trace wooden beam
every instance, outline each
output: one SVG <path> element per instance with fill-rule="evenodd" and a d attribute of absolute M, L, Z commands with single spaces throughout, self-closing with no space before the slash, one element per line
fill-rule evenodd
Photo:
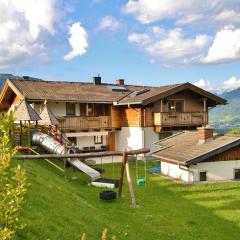
<path fill-rule="evenodd" d="M 15 156 L 15 159 L 20 160 L 28 159 L 33 160 L 44 159 L 46 158 L 51 159 L 55 159 L 74 158 L 82 158 L 82 159 L 86 158 L 97 157 L 116 156 L 122 156 L 124 152 L 120 151 L 107 151 L 105 152 L 87 153 L 66 154 L 61 155 L 57 154 L 51 154 L 33 155 L 19 155 Z M 129 155 L 141 154 L 150 152 L 150 149 L 148 148 L 144 148 L 136 150 L 128 151 L 127 150 L 126 154 Z"/>
<path fill-rule="evenodd" d="M 123 154 L 122 160 L 121 171 L 120 179 L 119 184 L 118 196 L 121 197 L 122 195 L 122 189 L 123 185 L 124 173 L 127 160 L 127 157 L 126 150 Z"/>
<path fill-rule="evenodd" d="M 131 197 L 132 207 L 135 208 L 137 207 L 136 198 L 134 191 L 134 189 L 132 180 L 129 164 L 127 160 L 126 163 L 126 171 L 127 179 L 129 187 L 130 195 Z"/>

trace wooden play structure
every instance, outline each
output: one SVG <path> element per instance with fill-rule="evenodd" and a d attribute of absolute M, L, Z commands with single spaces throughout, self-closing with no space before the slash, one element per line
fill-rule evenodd
<path fill-rule="evenodd" d="M 23 155 L 17 155 L 15 159 L 22 160 L 44 160 L 55 167 L 59 170 L 64 173 L 65 179 L 67 176 L 67 167 L 73 167 L 74 171 L 78 170 L 88 175 L 91 179 L 91 185 L 98 187 L 113 188 L 118 188 L 118 196 L 121 197 L 122 195 L 123 182 L 125 171 L 126 173 L 131 198 L 132 206 L 135 207 L 137 206 L 129 163 L 128 157 L 149 152 L 150 150 L 146 148 L 130 151 L 109 151 L 85 153 L 79 153 L 75 147 L 66 139 L 57 128 L 58 122 L 53 113 L 52 113 L 45 103 L 40 115 L 23 99 L 14 113 L 15 120 L 20 126 L 20 145 L 16 149 L 19 151 L 24 151 L 29 154 Z M 122 156 L 121 170 L 119 179 L 102 178 L 100 172 L 92 167 L 89 161 L 92 158 L 100 158 L 102 163 L 102 158 L 112 156 L 112 164 L 114 156 Z M 111 199 L 111 197 L 117 197 L 114 191 L 102 191 L 99 198 Z M 22 138 L 23 132 L 23 122 L 25 127 L 27 127 L 27 146 L 23 146 L 23 142 Z M 137 161 L 136 159 L 137 181 L 138 185 L 145 185 L 146 174 L 144 178 L 139 178 L 138 174 Z M 51 159 L 58 159 L 63 160 L 64 165 L 63 169 L 51 161 Z M 33 146 L 37 146 L 42 148 L 47 154 L 41 154 L 31 147 Z M 31 127 L 34 127 L 33 131 L 31 133 Z M 32 121 L 35 124 L 31 124 Z"/>
<path fill-rule="evenodd" d="M 142 149 L 120 152 L 122 151 L 115 151 L 92 153 L 69 153 L 60 155 L 58 154 L 52 154 L 30 155 L 17 155 L 16 158 L 18 160 L 40 160 L 47 159 L 48 161 L 51 159 L 62 159 L 64 163 L 64 173 L 66 178 L 67 164 L 69 162 L 76 161 L 76 159 L 79 159 L 79 163 L 80 161 L 83 165 L 83 161 L 86 159 L 93 158 L 98 158 L 110 156 L 122 156 L 121 170 L 120 175 L 118 193 L 118 197 L 122 197 L 123 182 L 125 171 L 126 171 L 127 180 L 129 188 L 131 199 L 132 207 L 136 207 L 137 205 L 131 173 L 128 158 L 130 156 L 134 156 L 134 155 L 147 153 L 151 150 L 148 148 L 144 148 Z M 73 163 L 72 167 L 76 167 L 75 163 L 74 165 Z M 83 171 L 81 167 L 79 170 Z"/>

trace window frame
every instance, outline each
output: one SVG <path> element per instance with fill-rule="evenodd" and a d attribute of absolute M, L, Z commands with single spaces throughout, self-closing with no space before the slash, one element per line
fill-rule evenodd
<path fill-rule="evenodd" d="M 183 99 L 168 99 L 167 108 L 168 108 L 168 112 L 179 113 L 184 113 L 185 111 L 185 100 Z M 181 112 L 177 112 L 176 109 L 176 102 L 182 102 L 182 110 Z M 170 107 L 170 102 L 174 102 L 174 110 L 171 110 Z"/>
<path fill-rule="evenodd" d="M 202 170 L 200 171 L 199 172 L 199 181 L 202 182 L 206 182 L 208 180 L 207 175 L 207 171 L 206 170 Z M 205 173 L 205 180 L 201 180 L 201 173 Z"/>
<path fill-rule="evenodd" d="M 239 170 L 240 172 L 240 168 L 234 168 L 233 171 L 234 180 L 240 181 L 240 177 L 238 178 L 236 178 L 236 170 Z"/>
<path fill-rule="evenodd" d="M 103 144 L 103 136 L 101 135 L 98 135 L 94 136 L 94 143 L 95 145 L 102 144 Z M 100 141 L 98 141 L 99 139 L 100 137 Z"/>
<path fill-rule="evenodd" d="M 76 103 L 66 102 L 66 116 L 76 116 Z M 69 105 L 75 106 L 74 107 L 74 108 L 70 110 L 75 110 L 73 111 L 74 113 L 73 114 L 68 112 L 70 108 L 69 109 Z"/>

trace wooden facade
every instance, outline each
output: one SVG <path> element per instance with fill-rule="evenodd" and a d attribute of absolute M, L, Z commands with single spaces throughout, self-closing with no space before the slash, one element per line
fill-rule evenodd
<path fill-rule="evenodd" d="M 68 116 L 67 117 L 63 117 L 58 119 L 59 121 L 58 128 L 59 128 L 66 131 L 66 130 L 85 131 L 103 129 L 108 129 L 112 128 L 111 119 L 111 117 L 109 116 L 89 117 L 71 116 L 72 117 Z"/>
<path fill-rule="evenodd" d="M 232 148 L 220 154 L 215 155 L 215 156 L 204 161 L 205 162 L 212 162 L 221 161 L 225 161 L 240 160 L 240 146 L 239 146 Z"/>

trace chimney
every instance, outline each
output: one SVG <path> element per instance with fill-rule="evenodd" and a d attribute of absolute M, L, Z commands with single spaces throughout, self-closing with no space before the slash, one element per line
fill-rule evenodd
<path fill-rule="evenodd" d="M 124 83 L 124 79 L 119 79 L 117 80 L 116 81 L 116 85 L 122 86 L 126 83 Z"/>
<path fill-rule="evenodd" d="M 93 77 L 93 83 L 96 85 L 100 85 L 101 83 L 101 77 L 98 73 L 98 76 Z"/>
<path fill-rule="evenodd" d="M 211 139 L 213 139 L 213 129 L 209 127 L 200 127 L 199 126 L 198 131 L 199 144 L 205 143 L 207 141 Z"/>

